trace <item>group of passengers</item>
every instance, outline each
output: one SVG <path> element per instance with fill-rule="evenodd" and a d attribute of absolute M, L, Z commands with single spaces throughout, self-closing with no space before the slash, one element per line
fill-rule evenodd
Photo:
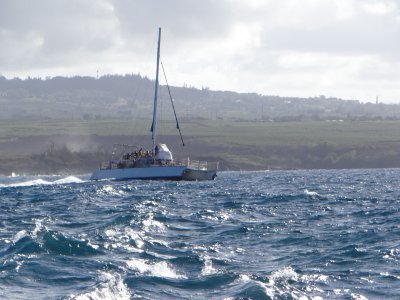
<path fill-rule="evenodd" d="M 141 148 L 139 150 L 129 153 L 124 154 L 123 157 L 124 160 L 136 160 L 134 159 L 140 158 L 151 157 L 151 152 L 146 150 L 146 151 Z"/>

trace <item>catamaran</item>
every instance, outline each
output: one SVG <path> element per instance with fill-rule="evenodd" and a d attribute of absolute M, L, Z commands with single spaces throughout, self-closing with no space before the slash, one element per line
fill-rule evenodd
<path fill-rule="evenodd" d="M 154 180 L 158 179 L 177 180 L 214 180 L 217 175 L 218 163 L 214 163 L 213 168 L 209 168 L 210 164 L 206 162 L 195 161 L 188 159 L 179 162 L 174 159 L 172 154 L 166 144 L 157 143 L 157 103 L 158 97 L 160 54 L 161 28 L 159 28 L 158 35 L 157 58 L 153 111 L 153 118 L 151 127 L 152 139 L 152 148 L 149 152 L 136 146 L 120 144 L 114 145 L 114 149 L 111 160 L 101 163 L 100 168 L 94 171 L 90 179 L 95 180 L 109 179 L 118 180 L 143 179 L 149 179 Z M 184 146 L 183 140 L 168 84 L 167 85 L 176 121 L 177 126 Z"/>

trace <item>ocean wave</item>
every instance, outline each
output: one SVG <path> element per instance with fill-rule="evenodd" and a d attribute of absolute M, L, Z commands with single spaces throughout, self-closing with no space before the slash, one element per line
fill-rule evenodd
<path fill-rule="evenodd" d="M 124 283 L 120 275 L 116 273 L 101 272 L 99 276 L 99 280 L 100 282 L 97 286 L 93 291 L 86 292 L 79 295 L 72 295 L 68 297 L 68 299 L 75 300 L 127 300 L 131 299 L 132 295 L 127 287 Z"/>
<path fill-rule="evenodd" d="M 249 274 L 241 274 L 237 280 L 237 284 L 235 296 L 247 298 L 263 298 L 274 299 L 278 298 L 289 299 L 323 299 L 324 294 L 322 290 L 315 285 L 327 282 L 328 278 L 327 276 L 319 274 L 314 274 L 300 275 L 291 267 L 286 267 L 272 272 L 270 275 L 265 278 L 260 277 Z M 297 287 L 302 285 L 302 288 Z"/>
<path fill-rule="evenodd" d="M 126 262 L 126 265 L 131 269 L 137 271 L 142 274 L 155 277 L 179 279 L 187 279 L 187 277 L 183 274 L 178 273 L 174 268 L 164 261 L 158 262 L 151 262 L 144 259 L 131 259 Z"/>
<path fill-rule="evenodd" d="M 400 170 L 386 172 L 373 170 L 352 172 L 317 171 L 270 172 L 267 179 L 262 173 L 227 173 L 212 184 L 156 181 L 98 182 L 66 183 L 77 181 L 72 177 L 51 176 L 0 178 L 0 184 L 25 183 L 39 179 L 51 184 L 0 189 L 0 299 L 26 298 L 79 299 L 217 299 L 400 299 L 400 286 L 398 264 L 400 260 L 400 246 L 397 238 L 400 195 Z M 374 183 L 371 189 L 371 177 Z"/>
<path fill-rule="evenodd" d="M 6 251 L 7 254 L 11 255 L 26 254 L 24 255 L 41 253 L 43 252 L 50 253 L 54 255 L 87 256 L 97 255 L 103 253 L 98 249 L 98 245 L 94 245 L 88 240 L 69 237 L 60 232 L 49 229 L 41 224 L 41 221 L 36 221 L 34 230 L 31 232 L 24 230 L 17 232 L 12 239 L 12 241 Z"/>

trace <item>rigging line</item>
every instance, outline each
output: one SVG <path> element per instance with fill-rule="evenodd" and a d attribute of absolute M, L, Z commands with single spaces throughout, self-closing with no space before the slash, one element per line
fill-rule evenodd
<path fill-rule="evenodd" d="M 181 132 L 178 120 L 175 109 L 172 97 L 170 90 L 170 88 L 167 79 L 164 67 L 162 61 L 160 61 L 162 68 L 164 76 L 168 91 L 172 106 L 176 122 L 176 128 L 178 129 L 182 143 L 183 148 L 185 145 L 184 140 L 183 142 L 183 137 Z"/>

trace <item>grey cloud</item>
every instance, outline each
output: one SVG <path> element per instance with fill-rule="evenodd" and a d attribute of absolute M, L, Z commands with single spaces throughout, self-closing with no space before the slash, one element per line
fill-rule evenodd
<path fill-rule="evenodd" d="M 368 17 L 361 22 L 352 20 L 344 22 L 331 24 L 322 27 L 308 28 L 276 28 L 272 31 L 266 31 L 263 40 L 266 48 L 272 49 L 283 50 L 317 52 L 333 53 L 374 54 L 386 54 L 391 53 L 396 55 L 400 53 L 400 44 L 397 39 L 400 35 L 400 23 L 396 23 L 390 20 L 380 20 Z"/>
<path fill-rule="evenodd" d="M 18 68 L 25 64 L 28 68 L 36 65 L 49 66 L 54 63 L 58 64 L 85 61 L 113 48 L 120 42 L 125 46 L 125 50 L 138 51 L 136 55 L 151 43 L 155 36 L 157 27 L 162 26 L 169 36 L 170 43 L 178 47 L 192 39 L 207 39 L 223 37 L 228 33 L 235 20 L 234 15 L 234 9 L 224 1 L 215 1 L 173 0 L 169 1 L 141 0 L 134 1 L 124 0 L 106 0 L 98 1 L 60 0 L 55 1 L 49 0 L 32 1 L 24 0 L 5 0 L 0 3 L 0 37 L 2 45 L 8 45 L 13 48 L 26 49 L 27 53 L 21 57 L 20 50 L 13 54 L 8 53 L 13 50 L 6 46 L 0 53 L 0 62 L 3 67 Z M 29 60 L 33 54 L 35 59 Z"/>
<path fill-rule="evenodd" d="M 399 65 L 400 8 L 393 4 L 390 13 L 365 11 L 361 7 L 366 3 L 393 2 L 389 0 L 350 0 L 346 1 L 332 0 L 321 1 L 307 0 L 301 2 L 290 0 L 275 1 L 271 0 L 203 0 L 84 0 L 0 0 L 0 73 L 25 75 L 30 73 L 49 72 L 56 76 L 58 70 L 66 68 L 77 74 L 84 68 L 89 69 L 96 65 L 121 73 L 127 70 L 142 73 L 141 64 L 153 49 L 157 28 L 161 26 L 168 41 L 163 45 L 170 63 L 185 81 L 195 85 L 211 86 L 222 89 L 251 90 L 262 93 L 268 92 L 268 88 L 262 84 L 270 78 L 284 79 L 288 82 L 275 83 L 290 90 L 301 75 L 308 76 L 313 72 L 314 83 L 312 89 L 319 89 L 318 79 L 326 69 L 323 63 L 330 58 L 334 61 L 328 65 L 343 78 L 342 70 L 348 72 L 346 77 L 353 80 L 355 71 L 360 81 L 371 76 L 371 69 L 364 65 L 368 60 L 352 60 L 358 56 L 380 57 L 374 61 L 380 74 L 393 74 L 393 80 L 385 76 L 385 86 L 392 84 L 392 91 L 399 80 L 397 72 L 391 73 L 389 67 Z M 281 62 L 287 53 L 295 53 L 293 57 L 312 61 L 309 65 L 295 62 L 286 68 Z M 344 3 L 353 5 L 348 13 L 341 7 Z M 315 62 L 307 56 L 315 54 Z M 355 66 L 347 69 L 346 64 Z"/>
<path fill-rule="evenodd" d="M 154 34 L 154 28 L 160 26 L 164 27 L 173 35 L 187 38 L 212 37 L 226 33 L 230 30 L 230 27 L 235 20 L 233 7 L 229 5 L 229 1 L 218 1 L 206 0 L 202 1 L 194 0 L 172 0 L 168 1 L 148 0 L 139 0 L 135 1 L 123 0 L 110 2 L 114 6 L 116 15 L 120 21 L 124 31 L 130 36 L 133 31 L 136 34 L 148 36 Z"/>
<path fill-rule="evenodd" d="M 2 1 L 0 9 L 0 29 L 1 45 L 10 44 L 17 49 L 27 49 L 22 58 L 6 59 L 14 56 L 12 53 L 1 53 L 0 62 L 4 65 L 10 64 L 16 67 L 22 63 L 28 63 L 25 58 L 29 58 L 33 50 L 36 58 L 29 63 L 32 65 L 59 62 L 77 59 L 79 64 L 79 55 L 95 51 L 101 51 L 112 46 L 113 36 L 113 16 L 104 4 L 100 1 L 52 1 L 48 0 L 32 1 L 14 0 L 16 1 Z"/>

